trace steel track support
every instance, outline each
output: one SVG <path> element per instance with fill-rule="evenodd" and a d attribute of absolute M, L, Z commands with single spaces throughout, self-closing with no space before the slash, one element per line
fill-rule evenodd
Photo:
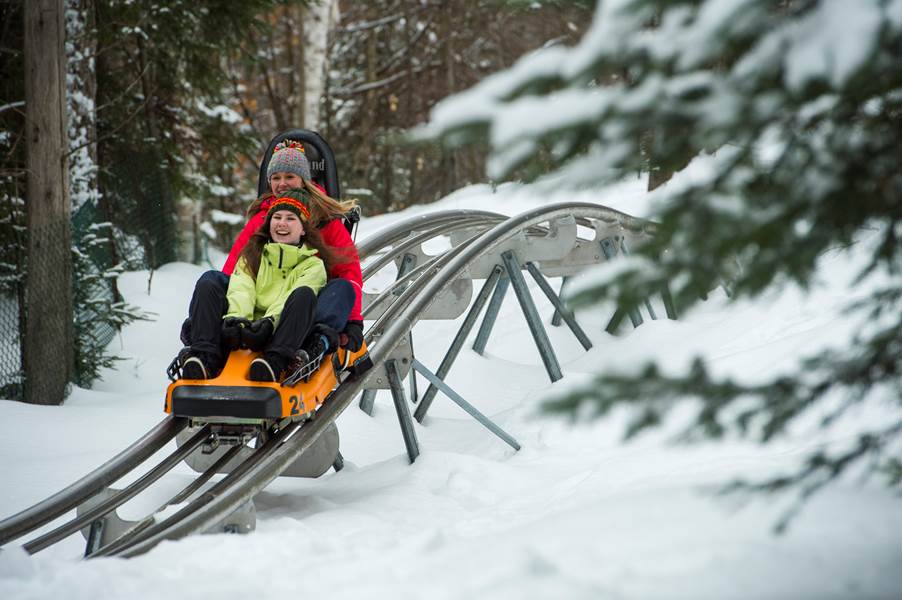
<path fill-rule="evenodd" d="M 409 387 L 410 400 L 412 404 L 416 404 L 418 401 L 418 391 L 415 371 L 411 370 L 408 375 L 409 381 L 408 387 Z M 414 355 L 413 332 L 409 332 L 409 342 L 412 358 Z"/>
<path fill-rule="evenodd" d="M 547 372 L 552 382 L 559 380 L 563 377 L 560 366 L 529 291 L 525 280 L 522 274 L 519 262 L 512 250 L 502 253 L 502 258 L 509 277 L 522 310 Z"/>
<path fill-rule="evenodd" d="M 362 392 L 359 404 L 359 408 L 370 416 L 373 416 L 374 406 L 374 401 L 376 396 L 377 390 L 373 389 L 366 389 Z"/>
<path fill-rule="evenodd" d="M 200 488 L 216 474 L 240 452 L 241 446 L 236 445 L 224 453 L 197 478 L 169 501 L 166 505 L 173 505 L 178 504 L 186 500 L 191 495 Z M 258 436 L 258 442 L 261 446 L 263 444 Z"/>
<path fill-rule="evenodd" d="M 653 320 L 657 320 L 656 313 L 650 301 L 647 297 L 644 301 L 644 303 L 651 319 Z M 625 238 L 621 238 L 620 245 L 621 251 L 625 256 L 630 254 Z"/>
<path fill-rule="evenodd" d="M 88 557 L 99 549 L 101 545 L 101 541 L 105 523 L 105 519 L 99 519 L 91 522 L 90 532 L 86 544 L 84 555 L 84 557 Z"/>
<path fill-rule="evenodd" d="M 92 558 L 95 553 L 102 550 L 104 546 L 137 526 L 139 522 L 126 520 L 120 517 L 115 508 L 113 510 L 91 522 L 89 527 L 83 527 L 80 531 L 86 540 L 84 558 Z M 94 507 L 121 492 L 118 488 L 107 487 L 87 502 L 77 507 L 76 515 L 82 515 Z"/>
<path fill-rule="evenodd" d="M 422 364 L 418 360 L 414 359 L 412 363 L 413 370 L 417 371 L 422 375 L 433 385 L 447 396 L 477 421 L 516 450 L 520 450 L 521 446 L 513 437 L 502 429 L 489 418 L 468 402 L 454 390 Z"/>
<path fill-rule="evenodd" d="M 661 292 L 663 303 L 667 317 L 672 320 L 677 320 L 677 313 L 671 293 L 668 285 L 665 284 Z"/>
<path fill-rule="evenodd" d="M 557 327 L 561 325 L 562 321 L 561 313 L 558 311 L 556 309 L 551 321 L 551 325 Z M 558 297 L 561 297 L 564 289 L 570 279 L 570 276 L 563 276 L 560 289 L 558 293 Z"/>
<path fill-rule="evenodd" d="M 538 268 L 531 262 L 527 262 L 525 266 L 542 291 L 556 309 L 555 316 L 560 316 L 568 326 L 585 350 L 591 349 L 593 345 L 584 331 L 578 324 L 572 311 L 566 307 L 560 298 L 553 290 L 548 282 Z"/>
<path fill-rule="evenodd" d="M 618 307 L 605 329 L 609 333 L 614 334 L 625 316 L 628 314 L 634 328 L 636 328 L 643 323 L 642 317 L 638 310 L 634 309 L 626 311 Z M 606 238 L 601 240 L 600 244 L 605 258 L 609 261 L 614 259 L 618 253 L 617 249 L 612 238 Z"/>
<path fill-rule="evenodd" d="M 409 410 L 400 376 L 394 359 L 385 360 L 385 368 L 398 418 L 407 453 L 411 464 L 415 461 L 419 453 L 418 443 L 412 419 Z"/>
<path fill-rule="evenodd" d="M 505 271 L 498 281 L 473 345 L 473 350 L 483 356 L 489 338 L 495 322 L 500 311 L 505 296 L 510 284 L 510 280 Z"/>
<path fill-rule="evenodd" d="M 417 256 L 406 252 L 401 260 L 398 272 L 397 279 L 401 279 L 416 267 L 417 260 Z M 410 398 L 412 403 L 416 403 L 418 398 L 417 384 L 415 372 L 412 369 L 409 374 L 409 382 Z M 408 334 L 412 358 L 414 355 L 413 332 L 411 330 Z M 398 289 L 396 295 L 400 295 L 404 289 Z"/>
<path fill-rule="evenodd" d="M 485 282 L 464 320 L 453 341 L 435 374 L 442 381 L 448 374 L 477 320 L 479 315 L 496 285 L 503 270 L 500 266 L 496 266 Z M 414 414 L 414 418 L 421 423 L 425 417 L 439 388 L 433 383 L 431 383 L 426 391 Z M 411 377 L 415 376 L 416 369 L 411 369 Z"/>
<path fill-rule="evenodd" d="M 417 256 L 406 252 L 400 259 L 396 281 L 401 279 L 406 276 L 409 272 L 416 268 Z M 366 389 L 362 393 L 359 403 L 359 408 L 370 416 L 373 416 L 374 406 L 377 390 L 371 389 Z M 416 403 L 418 394 L 415 373 L 411 370 L 409 383 L 411 398 L 412 402 Z M 413 355 L 413 335 L 412 331 L 408 333 L 411 350 L 411 355 Z M 392 294 L 399 296 L 404 292 L 404 286 L 395 290 Z"/>

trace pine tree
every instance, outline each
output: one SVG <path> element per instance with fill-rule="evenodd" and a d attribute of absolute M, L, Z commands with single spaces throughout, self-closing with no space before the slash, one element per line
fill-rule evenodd
<path fill-rule="evenodd" d="M 634 250 L 631 263 L 571 298 L 577 306 L 612 301 L 627 310 L 669 285 L 680 311 L 686 311 L 726 279 L 734 300 L 754 297 L 785 281 L 809 286 L 827 249 L 851 247 L 866 228 L 877 241 L 868 263 L 858 274 L 857 282 L 882 281 L 868 297 L 849 307 L 849 314 L 867 324 L 847 349 L 820 352 L 802 361 L 795 373 L 756 385 L 715 377 L 700 359 L 684 375 L 666 375 L 653 363 L 637 374 L 601 374 L 589 385 L 553 402 L 549 409 L 575 415 L 604 415 L 617 406 L 634 406 L 630 435 L 661 423 L 668 408 L 687 395 L 704 399 L 691 431 L 715 438 L 733 430 L 767 443 L 832 395 L 845 400 L 823 420 L 824 427 L 842 418 L 849 407 L 880 394 L 896 407 L 892 419 L 860 435 L 854 445 L 840 452 L 818 451 L 794 472 L 767 480 L 736 484 L 744 490 L 795 490 L 804 499 L 855 464 L 886 473 L 892 486 L 902 481 L 902 295 L 900 248 L 902 205 L 902 1 L 896 0 L 735 0 L 601 0 L 589 32 L 575 48 L 549 48 L 523 58 L 517 66 L 436 107 L 428 132 L 451 145 L 490 140 L 489 174 L 499 179 L 518 172 L 530 179 L 547 174 L 550 163 L 556 185 L 599 186 L 644 169 L 680 170 L 693 156 L 705 174 L 660 189 L 657 234 L 651 242 Z M 477 116 L 461 107 L 481 106 Z"/>
<path fill-rule="evenodd" d="M 77 242 L 72 248 L 73 271 L 77 278 L 73 291 L 73 302 L 75 310 L 74 333 L 74 369 L 72 380 L 79 386 L 88 387 L 100 377 L 103 369 L 114 368 L 121 357 L 110 351 L 109 344 L 117 332 L 130 323 L 140 320 L 152 320 L 153 315 L 123 301 L 114 293 L 112 284 L 124 270 L 124 264 L 110 265 L 109 249 L 113 227 L 111 223 L 90 224 L 85 230 L 75 227 Z"/>
<path fill-rule="evenodd" d="M 69 154 L 69 194 L 72 212 L 72 299 L 74 314 L 73 358 L 74 368 L 70 379 L 80 386 L 88 387 L 99 377 L 102 369 L 112 367 L 118 359 L 107 346 L 121 327 L 133 321 L 148 318 L 144 311 L 121 302 L 115 282 L 123 269 L 121 264 L 116 264 L 110 250 L 113 246 L 111 223 L 97 223 L 99 195 L 97 176 L 95 95 L 96 91 L 95 71 L 96 39 L 93 33 L 94 0 L 66 0 L 67 117 Z"/>
<path fill-rule="evenodd" d="M 173 0 L 166 3 L 96 1 L 98 115 L 97 120 L 98 150 L 106 216 L 127 234 L 139 239 L 144 261 L 153 267 L 178 259 L 196 260 L 190 244 L 177 254 L 179 238 L 193 237 L 191 214 L 181 219 L 185 229 L 178 231 L 175 217 L 185 203 L 212 203 L 234 194 L 240 156 L 256 156 L 262 143 L 253 130 L 238 111 L 240 92 L 232 65 L 237 55 L 257 56 L 265 48 L 275 24 L 265 17 L 280 6 L 307 4 L 306 0 L 251 0 L 239 2 Z"/>

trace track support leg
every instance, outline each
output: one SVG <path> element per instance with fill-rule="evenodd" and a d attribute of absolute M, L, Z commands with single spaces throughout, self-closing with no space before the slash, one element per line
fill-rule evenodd
<path fill-rule="evenodd" d="M 552 317 L 551 324 L 552 326 L 557 327 L 561 325 L 562 321 L 561 313 L 556 310 Z M 560 289 L 557 295 L 560 297 L 563 293 L 565 287 L 570 279 L 570 276 L 563 276 Z"/>
<path fill-rule="evenodd" d="M 422 375 L 433 385 L 441 391 L 453 401 L 481 424 L 516 450 L 520 450 L 521 446 L 514 438 L 498 426 L 494 422 L 468 402 L 435 374 L 431 373 L 424 365 L 414 358 L 411 366 Z"/>
<path fill-rule="evenodd" d="M 440 365 L 435 375 L 442 381 L 446 377 L 464 344 L 467 337 L 473 328 L 481 311 L 501 276 L 502 270 L 501 266 L 496 266 L 482 287 Z M 414 416 L 421 424 L 438 390 L 434 383 L 430 384 L 416 410 Z M 411 377 L 415 373 L 416 369 L 411 369 Z"/>
<path fill-rule="evenodd" d="M 418 442 L 405 396 L 403 387 L 396 364 L 394 359 L 390 359 L 385 362 L 385 368 L 398 418 L 407 453 L 411 464 L 413 463 L 419 454 Z"/>
<path fill-rule="evenodd" d="M 650 301 L 646 298 L 644 301 L 645 306 L 651 319 L 653 320 L 657 320 L 656 313 Z M 629 255 L 629 250 L 627 246 L 625 238 L 623 238 L 620 243 L 620 247 L 621 251 L 624 255 Z"/>
<path fill-rule="evenodd" d="M 498 281 L 473 345 L 473 350 L 479 354 L 483 355 L 493 327 L 498 315 L 510 283 L 509 277 L 503 272 Z"/>
<path fill-rule="evenodd" d="M 667 317 L 672 320 L 677 320 L 677 314 L 671 293 L 669 289 L 669 286 L 665 285 L 662 290 L 661 293 Z"/>
<path fill-rule="evenodd" d="M 371 389 L 365 389 L 362 394 L 359 404 L 360 409 L 370 416 L 373 416 L 374 406 L 374 401 L 376 396 L 377 390 Z"/>
<path fill-rule="evenodd" d="M 615 312 L 605 329 L 609 333 L 614 333 L 625 316 L 628 314 L 634 329 L 643 323 L 642 317 L 638 310 L 634 309 L 627 311 L 618 308 Z M 604 238 L 600 243 L 604 255 L 607 261 L 613 260 L 616 256 L 618 252 L 613 240 L 610 238 Z"/>
<path fill-rule="evenodd" d="M 560 298 L 553 290 L 548 282 L 538 268 L 531 262 L 526 262 L 527 269 L 556 310 L 555 316 L 558 316 L 564 320 L 585 350 L 592 349 L 592 344 L 585 332 L 576 321 L 572 311 L 564 305 Z"/>
<path fill-rule="evenodd" d="M 418 391 L 415 371 L 411 368 L 409 375 L 409 390 L 411 403 L 416 404 L 418 400 Z M 413 334 L 411 330 L 409 333 L 409 342 L 412 358 L 414 355 Z"/>
<path fill-rule="evenodd" d="M 547 372 L 552 382 L 559 380 L 563 377 L 558 361 L 554 352 L 522 274 L 519 262 L 512 251 L 502 253 L 504 264 L 518 300 Z"/>
<path fill-rule="evenodd" d="M 397 279 L 401 279 L 416 267 L 417 259 L 415 254 L 405 253 L 402 258 L 398 270 Z M 409 382 L 410 398 L 412 403 L 416 403 L 418 399 L 418 394 L 416 377 L 415 372 L 411 370 L 409 376 Z M 411 352 L 411 356 L 414 356 L 413 331 L 408 333 Z M 400 289 L 396 293 L 400 296 L 404 289 Z M 372 415 L 372 409 L 367 413 Z"/>
<path fill-rule="evenodd" d="M 90 527 L 90 531 L 87 540 L 84 555 L 85 558 L 89 557 L 101 547 L 101 543 L 103 532 L 105 525 L 105 519 L 101 518 L 92 522 Z"/>

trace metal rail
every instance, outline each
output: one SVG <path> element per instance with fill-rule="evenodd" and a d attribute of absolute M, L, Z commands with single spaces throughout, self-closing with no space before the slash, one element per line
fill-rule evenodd
<path fill-rule="evenodd" d="M 174 438 L 187 424 L 187 419 L 168 417 L 120 453 L 84 477 L 50 497 L 0 522 L 0 545 L 5 544 L 40 527 L 79 505 L 135 468 Z"/>
<path fill-rule="evenodd" d="M 416 233 L 398 243 L 392 245 L 391 250 L 372 262 L 367 264 L 363 271 L 363 280 L 367 279 L 387 264 L 410 249 L 434 238 L 443 235 L 462 229 L 473 227 L 481 227 L 488 230 L 498 220 L 481 217 L 476 218 L 471 217 L 448 223 L 442 223 L 432 227 L 420 233 Z"/>
<path fill-rule="evenodd" d="M 312 421 L 304 424 L 302 429 L 300 422 L 291 422 L 271 436 L 269 440 L 230 474 L 170 517 L 141 531 L 130 540 L 116 548 L 102 549 L 93 556 L 115 556 L 130 557 L 144 553 L 162 541 L 179 539 L 197 531 L 203 531 L 215 525 L 257 494 L 276 477 L 293 463 L 304 450 L 310 447 L 312 443 L 304 445 L 300 443 L 305 437 L 297 434 L 306 430 Z"/>
<path fill-rule="evenodd" d="M 432 276 L 421 285 L 412 285 L 378 319 L 386 326 L 379 339 L 380 343 L 369 353 L 376 366 L 384 361 L 418 321 L 418 315 L 425 311 L 433 300 L 457 277 L 484 254 L 501 247 L 503 243 L 524 231 L 544 222 L 563 217 L 596 219 L 617 224 L 631 231 L 644 231 L 648 222 L 599 205 L 587 203 L 559 203 L 526 212 L 502 222 L 466 245 L 462 245 L 448 253 L 448 260 L 435 272 L 429 271 L 424 277 Z"/>
<path fill-rule="evenodd" d="M 412 231 L 421 231 L 438 225 L 452 223 L 472 217 L 479 217 L 501 221 L 507 217 L 498 213 L 475 210 L 448 210 L 446 211 L 437 211 L 415 216 L 399 222 L 367 238 L 357 246 L 359 255 L 362 260 L 379 251 L 409 236 Z"/>
<path fill-rule="evenodd" d="M 505 242 L 526 231 L 535 233 L 539 224 L 563 217 L 600 220 L 634 232 L 648 231 L 649 223 L 602 206 L 585 203 L 569 203 L 546 206 L 505 220 L 500 215 L 481 211 L 443 211 L 409 219 L 363 242 L 358 250 L 363 258 L 410 236 L 412 231 L 433 230 L 437 235 L 455 228 L 464 216 L 498 221 L 492 228 L 468 239 L 441 255 L 392 302 L 365 335 L 372 344 L 370 356 L 377 368 L 382 368 L 394 350 L 407 336 L 424 312 L 439 294 L 484 254 L 498 250 Z M 288 422 L 226 477 L 165 520 L 151 525 L 149 520 L 90 556 L 134 556 L 147 551 L 161 541 L 178 539 L 195 532 L 209 529 L 253 497 L 297 459 L 351 403 L 365 385 L 365 378 L 343 381 L 316 412 L 313 419 L 304 423 Z M 118 456 L 88 476 L 47 500 L 0 523 L 0 544 L 34 529 L 72 508 L 133 468 L 175 436 L 186 424 L 186 420 L 168 418 Z"/>
<path fill-rule="evenodd" d="M 178 448 L 163 460 L 157 466 L 130 485 L 85 513 L 24 545 L 24 549 L 30 554 L 38 552 L 61 540 L 97 519 L 102 517 L 114 510 L 145 489 L 164 475 L 186 458 L 190 453 L 204 442 L 209 435 L 211 426 L 207 425 L 196 433 L 189 441 Z"/>
<path fill-rule="evenodd" d="M 225 453 L 203 473 L 187 486 L 153 512 L 136 522 L 135 522 L 118 537 L 105 546 L 91 550 L 87 555 L 93 555 L 101 551 L 107 554 L 131 542 L 137 535 L 155 522 L 155 515 L 170 506 L 182 503 L 216 474 L 221 467 L 237 456 L 243 446 L 235 445 Z"/>
<path fill-rule="evenodd" d="M 94 553 L 89 557 L 115 556 L 130 557 L 146 552 L 161 541 L 179 539 L 197 531 L 202 531 L 214 525 L 253 497 L 296 460 L 298 456 L 311 447 L 328 426 L 351 402 L 363 387 L 363 379 L 355 381 L 346 380 L 338 387 L 316 413 L 314 418 L 297 431 L 297 423 L 291 423 L 276 434 L 227 477 L 163 522 L 135 529 L 134 533 L 126 540 L 119 539 Z M 466 246 L 462 245 L 448 253 L 452 256 Z"/>

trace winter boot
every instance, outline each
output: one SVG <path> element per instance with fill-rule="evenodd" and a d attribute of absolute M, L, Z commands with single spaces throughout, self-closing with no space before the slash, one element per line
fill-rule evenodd
<path fill-rule="evenodd" d="M 264 355 L 253 360 L 250 366 L 249 379 L 253 381 L 264 382 L 274 382 L 278 380 L 288 361 L 280 355 L 274 352 L 267 352 Z"/>
<path fill-rule="evenodd" d="M 182 365 L 181 370 L 182 378 L 195 380 L 208 379 L 214 376 L 218 370 L 218 363 L 213 356 L 202 353 L 197 353 L 188 357 Z"/>
<path fill-rule="evenodd" d="M 315 324 L 302 345 L 301 350 L 307 354 L 309 360 L 313 361 L 322 356 L 336 350 L 339 344 L 339 333 L 332 328 L 323 324 Z"/>

